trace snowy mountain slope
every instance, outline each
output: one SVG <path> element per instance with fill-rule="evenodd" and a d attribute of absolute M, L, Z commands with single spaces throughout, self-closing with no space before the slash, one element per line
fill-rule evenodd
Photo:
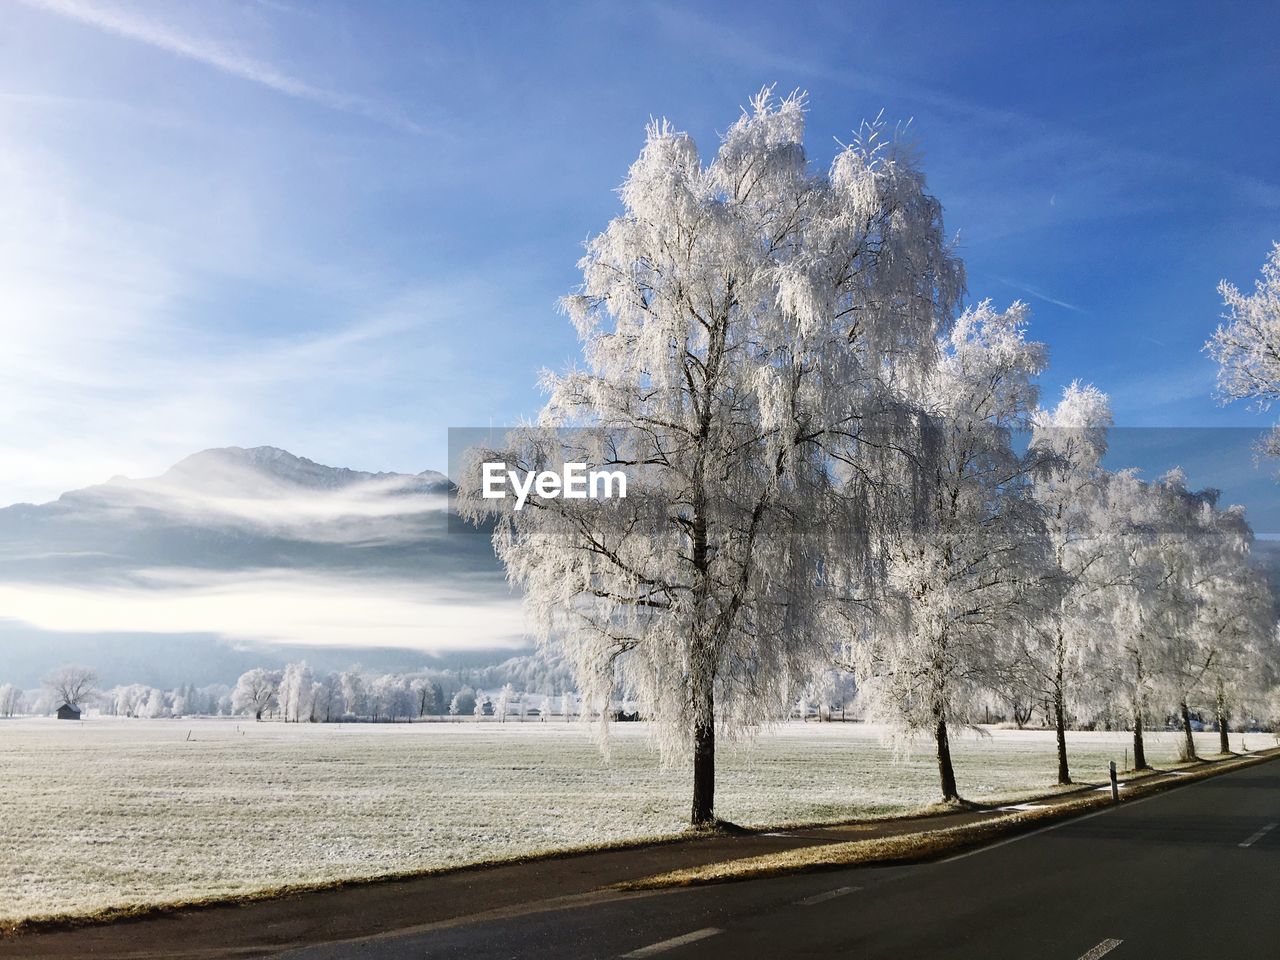
<path fill-rule="evenodd" d="M 372 473 L 325 466 L 272 447 L 232 448 L 207 450 L 185 459 L 159 477 L 140 479 L 119 477 L 39 505 L 20 504 L 0 509 L 0 579 L 73 581 L 94 581 L 149 567 L 191 567 L 217 569 L 272 567 L 361 569 L 366 572 L 441 568 L 493 573 L 497 568 L 484 537 L 447 534 L 448 479 L 430 470 L 418 474 Z"/>
<path fill-rule="evenodd" d="M 197 452 L 156 478 L 117 478 L 41 504 L 20 504 L 0 509 L 0 677 L 19 656 L 31 659 L 23 644 L 42 646 L 62 635 L 81 652 L 99 636 L 106 647 L 133 636 L 153 650 L 158 639 L 171 638 L 174 657 L 186 656 L 196 641 L 352 650 L 401 649 L 449 656 L 464 651 L 521 649 L 528 646 L 518 604 L 486 536 L 449 529 L 449 482 L 441 473 L 372 473 L 322 465 L 277 448 L 229 448 Z"/>

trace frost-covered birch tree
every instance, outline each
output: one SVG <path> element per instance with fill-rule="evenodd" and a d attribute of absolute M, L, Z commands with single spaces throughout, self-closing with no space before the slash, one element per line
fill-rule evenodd
<path fill-rule="evenodd" d="M 1217 384 L 1218 396 L 1224 402 L 1242 399 L 1252 401 L 1259 410 L 1268 409 L 1280 396 L 1280 243 L 1275 243 L 1251 294 L 1244 293 L 1224 279 L 1218 289 L 1225 306 L 1223 321 L 1204 347 L 1219 365 Z M 1280 456 L 1280 425 L 1276 425 L 1260 446 L 1261 452 L 1271 456 Z"/>
<path fill-rule="evenodd" d="M 1247 586 L 1260 590 L 1255 599 L 1265 603 L 1264 586 L 1248 576 L 1247 559 L 1253 533 L 1240 506 L 1218 509 L 1219 490 L 1189 491 L 1183 471 L 1174 469 L 1150 487 L 1159 511 L 1155 529 L 1144 549 L 1153 570 L 1147 585 L 1153 610 L 1147 626 L 1158 642 L 1159 658 L 1153 662 L 1155 685 L 1180 716 L 1184 739 L 1181 754 L 1188 759 L 1196 758 L 1190 707 L 1206 696 L 1215 662 L 1225 657 L 1234 632 L 1245 623 L 1232 623 L 1249 609 L 1234 594 Z"/>
<path fill-rule="evenodd" d="M 277 690 L 277 697 L 284 722 L 305 722 L 311 719 L 313 703 L 313 689 L 314 678 L 312 670 L 304 660 L 286 665 Z"/>
<path fill-rule="evenodd" d="M 1165 495 L 1173 501 L 1164 513 L 1185 530 L 1183 541 L 1173 543 L 1168 562 L 1173 569 L 1161 604 L 1167 617 L 1166 654 L 1161 667 L 1165 682 L 1182 721 L 1185 757 L 1196 757 L 1191 727 L 1191 704 L 1210 702 L 1219 727 L 1221 752 L 1230 752 L 1227 736 L 1229 703 L 1250 686 L 1251 674 L 1260 678 L 1271 673 L 1266 661 L 1274 615 L 1270 588 L 1248 561 L 1254 534 L 1240 505 L 1217 508 L 1218 491 L 1190 492 L 1181 481 L 1180 473 L 1165 481 Z"/>
<path fill-rule="evenodd" d="M 1104 595 L 1110 630 L 1102 630 L 1090 635 L 1094 645 L 1091 655 L 1097 682 L 1115 691 L 1125 704 L 1133 734 L 1134 770 L 1147 769 L 1144 733 L 1151 694 L 1153 664 L 1159 663 L 1158 636 L 1152 622 L 1158 613 L 1157 588 L 1164 571 L 1154 558 L 1150 546 L 1158 534 L 1162 521 L 1159 500 L 1133 470 L 1123 470 L 1111 477 L 1106 487 L 1105 520 L 1111 530 L 1110 549 L 1106 555 L 1108 584 Z"/>
<path fill-rule="evenodd" d="M 924 488 L 912 492 L 920 525 L 899 524 L 885 533 L 886 577 L 883 596 L 869 629 L 849 643 L 847 654 L 870 714 L 909 736 L 926 731 L 934 738 L 942 797 L 947 801 L 959 799 L 950 750 L 950 731 L 974 721 L 973 710 L 999 659 L 997 650 L 1011 632 L 1027 629 L 1048 583 L 1045 532 L 1028 486 L 1034 459 L 1017 455 L 1011 444 L 1011 430 L 1027 428 L 1038 398 L 1034 379 L 1046 363 L 1043 345 L 1025 340 L 1026 308 L 1018 303 L 1002 314 L 985 302 L 961 316 L 942 344 L 938 366 L 921 391 L 921 404 L 935 437 Z"/>
<path fill-rule="evenodd" d="M 1213 715 L 1220 734 L 1219 745 L 1221 754 L 1230 752 L 1228 734 L 1235 713 L 1248 705 L 1257 704 L 1266 690 L 1276 681 L 1276 664 L 1274 600 L 1265 576 L 1248 561 L 1252 530 L 1238 508 L 1230 507 L 1219 519 L 1220 524 L 1227 527 L 1212 568 L 1200 583 L 1201 609 L 1197 625 L 1210 652 L 1204 690 L 1211 700 Z"/>
<path fill-rule="evenodd" d="M 461 509 L 472 517 L 498 515 L 495 548 L 523 592 L 540 639 L 565 651 L 585 705 L 605 703 L 618 685 L 639 701 L 665 758 L 692 757 L 692 824 L 713 824 L 716 736 L 738 736 L 786 713 L 800 681 L 831 653 L 833 618 L 820 615 L 843 565 L 858 563 L 868 552 L 875 478 L 872 462 L 898 424 L 894 400 L 903 382 L 916 383 L 934 352 L 933 336 L 952 316 L 963 286 L 962 269 L 942 234 L 941 209 L 908 151 L 874 125 L 838 154 L 826 175 L 809 169 L 803 145 L 804 101 L 799 95 L 778 100 L 766 89 L 727 131 L 712 162 L 704 164 L 691 137 L 665 122 L 653 123 L 620 191 L 624 210 L 586 247 L 581 290 L 563 301 L 583 343 L 584 367 L 544 379 L 550 396 L 538 426 L 513 437 L 499 459 L 525 470 L 544 458 L 565 460 L 563 442 L 544 431 L 583 426 L 594 439 L 580 460 L 627 467 L 630 483 L 626 499 L 593 501 L 534 498 L 518 513 L 506 501 L 480 500 L 474 470 L 462 483 Z"/>
<path fill-rule="evenodd" d="M 1057 602 L 1049 605 L 1045 617 L 1019 636 L 1025 641 L 1014 669 L 1024 678 L 1037 698 L 1051 703 L 1056 734 L 1059 784 L 1071 783 L 1066 740 L 1068 698 L 1083 671 L 1086 646 L 1081 640 L 1092 631 L 1102 580 L 1107 531 L 1100 506 L 1106 475 L 1101 463 L 1107 447 L 1107 432 L 1112 422 L 1108 398 L 1095 387 L 1072 382 L 1053 411 L 1038 410 L 1034 416 L 1031 449 L 1037 462 L 1030 491 L 1040 507 L 1051 551 L 1051 572 L 1056 581 Z"/>
<path fill-rule="evenodd" d="M 1211 654 L 1195 624 L 1200 601 L 1196 592 L 1212 537 L 1206 537 L 1216 492 L 1193 493 L 1186 488 L 1184 473 L 1174 469 L 1154 483 L 1144 483 L 1131 471 L 1121 471 L 1108 483 L 1108 522 L 1111 526 L 1114 564 L 1108 594 L 1113 633 L 1098 636 L 1098 661 L 1128 702 L 1134 738 L 1134 769 L 1146 769 L 1144 730 L 1153 701 L 1174 705 L 1182 718 L 1185 755 L 1195 757 L 1188 702 L 1204 677 Z"/>

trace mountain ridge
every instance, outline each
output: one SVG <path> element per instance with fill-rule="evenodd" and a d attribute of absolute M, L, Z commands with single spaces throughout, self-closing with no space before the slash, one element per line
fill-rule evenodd
<path fill-rule="evenodd" d="M 139 642 L 168 637 L 173 658 L 195 657 L 197 647 L 215 643 L 414 650 L 422 652 L 524 648 L 529 646 L 518 603 L 487 536 L 449 522 L 451 486 L 443 474 L 428 470 L 415 474 L 362 471 L 324 465 L 276 447 L 223 447 L 192 453 L 157 477 L 122 478 L 68 492 L 51 502 L 0 507 L 0 620 L 40 636 L 39 645 L 101 642 L 105 656 L 135 636 Z M 23 654 L 0 643 L 0 675 Z"/>

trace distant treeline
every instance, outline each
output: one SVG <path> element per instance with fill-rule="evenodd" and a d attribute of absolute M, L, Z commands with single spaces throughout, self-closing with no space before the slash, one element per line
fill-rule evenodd
<path fill-rule="evenodd" d="M 402 673 L 372 673 L 356 665 L 342 672 L 317 673 L 303 660 L 278 669 L 256 668 L 243 673 L 234 687 L 219 683 L 203 685 L 185 684 L 167 690 L 139 683 L 99 688 L 95 669 L 68 664 L 52 672 L 40 688 L 26 691 L 12 684 L 0 684 L 0 717 L 52 714 L 64 703 L 102 715 L 149 718 L 249 714 L 298 722 L 331 722 L 341 720 L 399 721 L 428 716 L 471 714 L 540 715 L 547 711 L 578 710 L 570 673 L 560 658 L 525 654 L 480 669 L 424 669 Z"/>

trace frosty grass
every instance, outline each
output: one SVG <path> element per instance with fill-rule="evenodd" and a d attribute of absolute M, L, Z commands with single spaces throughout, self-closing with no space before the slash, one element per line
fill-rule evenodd
<path fill-rule="evenodd" d="M 153 720 L 93 718 L 79 724 L 39 719 L 0 720 L 0 860 L 0 921 L 264 890 L 281 886 L 450 866 L 528 853 L 681 831 L 688 813 L 689 775 L 683 768 L 662 770 L 639 724 L 615 724 L 610 759 L 603 760 L 589 729 L 578 723 L 525 721 L 318 725 L 222 720 Z M 762 737 L 754 750 L 722 750 L 718 774 L 717 814 L 746 825 L 845 819 L 913 810 L 936 800 L 936 768 L 924 741 L 910 757 L 896 757 L 876 728 L 858 724 L 793 722 Z M 991 730 L 990 736 L 956 735 L 952 745 L 961 792 L 975 801 L 1050 789 L 1056 774 L 1052 731 Z M 1076 779 L 1101 781 L 1110 758 L 1122 764 L 1129 737 L 1122 733 L 1072 733 L 1068 736 Z M 1148 756 L 1155 765 L 1174 761 L 1179 733 L 1149 734 Z M 1269 736 L 1245 735 L 1251 749 L 1272 745 Z M 1217 734 L 1201 735 L 1203 753 L 1217 751 Z"/>

